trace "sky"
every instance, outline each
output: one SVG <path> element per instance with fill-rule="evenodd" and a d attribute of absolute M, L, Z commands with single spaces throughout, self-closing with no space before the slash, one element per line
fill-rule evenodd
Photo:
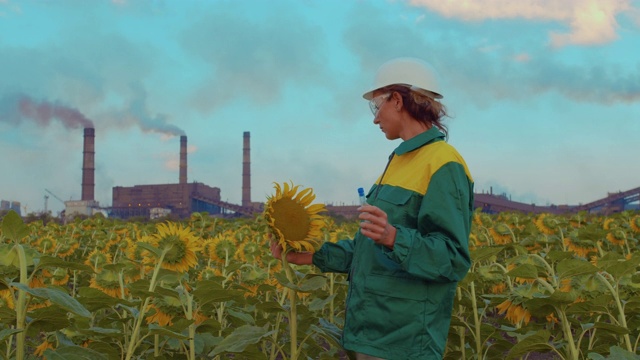
<path fill-rule="evenodd" d="M 104 208 L 112 205 L 112 187 L 179 182 L 179 135 L 188 137 L 188 180 L 220 188 L 222 200 L 240 205 L 242 194 L 243 132 L 251 132 L 251 201 L 260 202 L 274 194 L 274 183 L 290 182 L 314 190 L 316 203 L 355 205 L 358 187 L 370 188 L 385 167 L 387 157 L 402 140 L 388 141 L 376 126 L 363 93 L 370 90 L 378 66 L 396 57 L 418 57 L 430 63 L 438 72 L 443 103 L 448 111 L 449 142 L 462 154 L 473 176 L 477 193 L 506 194 L 511 200 L 541 205 L 586 203 L 605 197 L 607 193 L 640 188 L 640 0 L 459 0 L 301 0 L 69 1 L 0 0 L 0 199 L 20 202 L 23 214 L 44 210 L 46 189 L 56 196 L 47 200 L 48 209 L 55 214 L 64 209 L 63 201 L 81 199 L 83 126 L 95 126 L 95 198 Z"/>

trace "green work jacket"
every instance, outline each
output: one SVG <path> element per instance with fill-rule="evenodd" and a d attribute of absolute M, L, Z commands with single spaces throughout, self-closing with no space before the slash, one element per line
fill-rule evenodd
<path fill-rule="evenodd" d="M 367 194 L 367 203 L 378 207 L 387 213 L 389 223 L 398 229 L 393 250 L 377 244 L 357 232 L 353 240 L 341 240 L 336 243 L 326 242 L 313 256 L 313 262 L 322 272 L 340 272 L 349 274 L 349 286 L 342 342 L 345 349 L 387 359 L 442 359 L 447 339 L 456 285 L 468 272 L 470 265 L 468 245 L 473 207 L 473 180 L 463 159 L 455 149 L 444 140 L 444 136 L 437 128 L 433 127 L 427 131 L 401 143 L 394 151 L 387 168 Z"/>

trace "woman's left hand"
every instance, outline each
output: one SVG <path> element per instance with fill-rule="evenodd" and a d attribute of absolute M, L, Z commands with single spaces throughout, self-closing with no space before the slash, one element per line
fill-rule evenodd
<path fill-rule="evenodd" d="M 359 214 L 358 218 L 363 220 L 360 224 L 361 233 L 365 236 L 373 240 L 375 243 L 383 245 L 391 249 L 393 248 L 395 242 L 396 232 L 396 228 L 387 222 L 387 214 L 378 207 L 370 205 L 364 205 L 358 208 Z"/>

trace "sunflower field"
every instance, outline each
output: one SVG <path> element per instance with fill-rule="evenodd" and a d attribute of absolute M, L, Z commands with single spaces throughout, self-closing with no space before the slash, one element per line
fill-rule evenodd
<path fill-rule="evenodd" d="M 129 222 L 97 216 L 64 224 L 35 222 L 26 223 L 13 211 L 1 219 L 0 240 L 0 359 L 192 359 L 348 359 L 339 344 L 347 285 L 345 274 L 321 274 L 312 266 L 293 266 L 289 275 L 280 261 L 272 257 L 269 248 L 271 233 L 268 220 L 262 215 L 252 219 L 219 219 L 197 212 L 185 221 Z M 470 242 L 473 263 L 468 276 L 459 283 L 445 359 L 637 359 L 640 340 L 640 254 L 637 250 L 640 233 L 640 213 L 629 211 L 605 216 L 585 213 L 562 215 L 506 213 L 492 215 L 476 212 Z M 319 234 L 322 242 L 351 238 L 358 228 L 357 220 L 340 222 L 327 217 Z"/>

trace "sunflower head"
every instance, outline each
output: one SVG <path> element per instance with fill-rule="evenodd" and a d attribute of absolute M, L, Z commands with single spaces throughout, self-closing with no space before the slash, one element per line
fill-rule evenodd
<path fill-rule="evenodd" d="M 157 233 L 149 236 L 146 240 L 154 246 L 166 253 L 161 264 L 162 268 L 179 272 L 186 272 L 190 269 L 198 265 L 198 260 L 197 253 L 202 250 L 201 241 L 192 231 L 190 228 L 172 222 L 162 223 L 157 225 Z M 147 256 L 145 262 L 150 263 L 154 263 L 157 259 Z"/>
<path fill-rule="evenodd" d="M 95 270 L 101 269 L 105 264 L 109 264 L 112 259 L 111 254 L 102 253 L 99 249 L 95 248 L 92 252 L 88 254 L 84 264 L 91 266 Z"/>
<path fill-rule="evenodd" d="M 154 309 L 155 311 L 145 318 L 147 323 L 156 323 L 162 326 L 172 325 L 174 318 L 179 317 L 184 314 L 181 300 L 177 298 L 169 296 L 161 296 L 159 297 L 155 297 L 149 307 L 150 309 Z"/>
<path fill-rule="evenodd" d="M 284 252 L 290 249 L 297 251 L 315 251 L 322 242 L 322 229 L 325 225 L 325 218 L 318 213 L 326 211 L 324 204 L 311 204 L 315 198 L 313 189 L 309 188 L 299 191 L 299 185 L 284 183 L 282 187 L 275 182 L 275 195 L 269 197 L 264 209 L 264 216 L 276 240 L 282 247 Z"/>
<path fill-rule="evenodd" d="M 606 230 L 611 230 L 614 226 L 615 228 L 615 220 L 612 218 L 606 218 L 603 223 L 603 229 Z"/>
<path fill-rule="evenodd" d="M 632 230 L 636 233 L 640 233 L 640 215 L 637 215 L 630 219 L 630 226 Z"/>
<path fill-rule="evenodd" d="M 254 263 L 259 260 L 260 260 L 262 253 L 263 248 L 256 242 L 245 242 L 239 246 L 238 250 L 236 254 L 239 259 L 240 260 L 246 263 Z"/>
<path fill-rule="evenodd" d="M 10 309 L 14 309 L 15 307 L 15 302 L 13 297 L 9 289 L 5 289 L 7 290 L 0 290 L 0 307 L 5 307 Z"/>
<path fill-rule="evenodd" d="M 213 261 L 220 264 L 224 264 L 228 263 L 229 259 L 234 257 L 237 251 L 237 246 L 233 237 L 233 233 L 230 229 L 224 232 L 217 235 L 211 239 L 207 240 L 205 247 L 209 254 L 209 258 Z"/>
<path fill-rule="evenodd" d="M 505 314 L 506 319 L 511 323 L 519 327 L 528 324 L 531 319 L 531 314 L 523 305 L 518 303 L 511 299 L 507 299 L 500 304 L 496 306 L 499 314 Z"/>
<path fill-rule="evenodd" d="M 53 253 L 53 252 L 56 248 L 57 244 L 56 240 L 51 236 L 46 236 L 38 240 L 36 245 L 39 250 L 44 254 L 48 254 Z"/>
<path fill-rule="evenodd" d="M 625 239 L 626 237 L 624 232 L 620 230 L 616 230 L 608 233 L 607 232 L 606 238 L 609 242 L 615 245 L 622 246 L 625 244 Z"/>
<path fill-rule="evenodd" d="M 555 234 L 558 228 L 558 224 L 556 220 L 548 214 L 544 213 L 537 217 L 534 221 L 534 223 L 540 232 L 549 235 Z"/>
<path fill-rule="evenodd" d="M 121 289 L 119 276 L 118 272 L 114 271 L 110 269 L 103 269 L 90 279 L 90 288 L 95 288 L 99 290 L 110 296 L 117 298 L 121 296 Z M 128 294 L 128 289 L 125 287 L 123 290 Z"/>
<path fill-rule="evenodd" d="M 494 239 L 496 244 L 507 244 L 512 242 L 511 231 L 508 225 L 504 223 L 496 223 L 488 230 Z"/>

